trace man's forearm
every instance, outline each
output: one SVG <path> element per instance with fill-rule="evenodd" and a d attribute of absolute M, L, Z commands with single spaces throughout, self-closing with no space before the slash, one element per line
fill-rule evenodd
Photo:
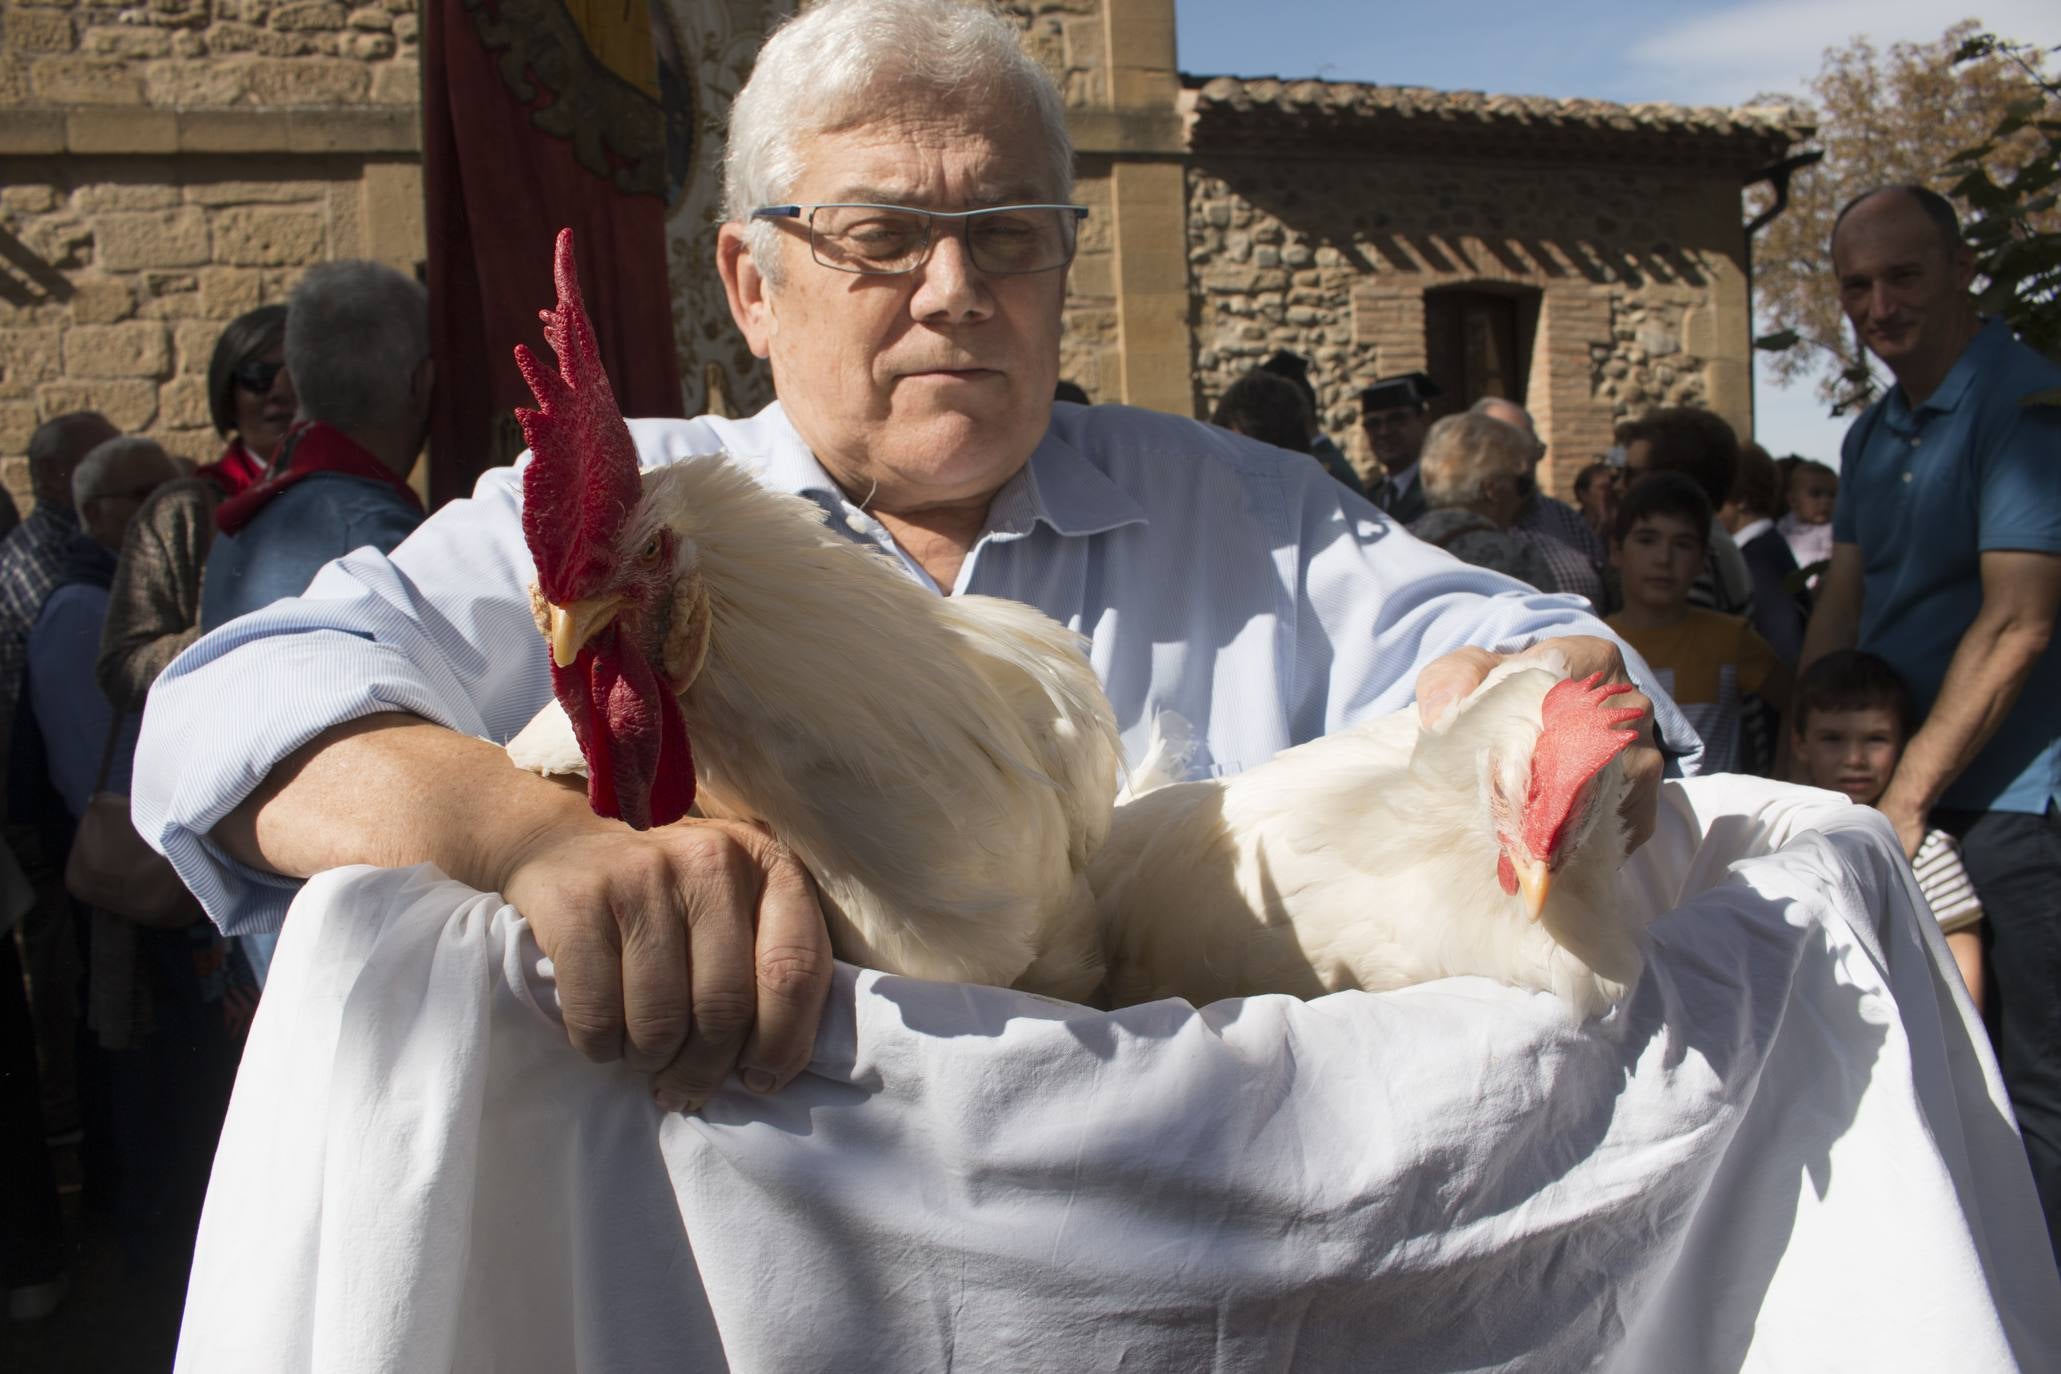
<path fill-rule="evenodd" d="M 1827 654 L 1856 647 L 1863 604 L 1863 571 L 1857 546 L 1835 545 L 1834 556 L 1823 577 L 1815 606 L 1807 627 L 1795 672 L 1798 678 L 1815 662 Z"/>
<path fill-rule="evenodd" d="M 2032 669 L 2051 639 L 2051 628 L 1986 613 L 1980 615 L 1960 639 L 1930 715 L 1909 742 L 1880 804 L 1889 815 L 1922 818 L 1989 740 L 2015 704 Z"/>
<path fill-rule="evenodd" d="M 503 749 L 405 714 L 387 712 L 335 726 L 279 763 L 262 786 L 214 827 L 212 838 L 240 862 L 295 878 L 349 863 L 396 867 L 431 861 L 453 877 L 483 890 L 499 890 L 508 859 L 553 825 L 595 821 L 579 791 L 513 767 Z"/>

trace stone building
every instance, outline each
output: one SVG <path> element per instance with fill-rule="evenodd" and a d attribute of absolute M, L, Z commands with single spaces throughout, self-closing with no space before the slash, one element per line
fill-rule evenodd
<path fill-rule="evenodd" d="M 1707 403 L 1744 427 L 1752 404 L 1742 183 L 1808 133 L 1788 111 L 1718 111 L 1489 97 L 1337 83 L 1183 78 L 1176 69 L 1173 0 L 1008 0 L 1002 7 L 1061 85 L 1079 152 L 1077 197 L 1092 208 L 1072 278 L 1062 370 L 1098 398 L 1203 415 L 1233 376 L 1278 346 L 1315 359 L 1326 428 L 1356 448 L 1352 391 L 1371 376 L 1423 366 L 1465 398 L 1492 389 L 1521 398 L 1538 414 L 1565 485 L 1621 417 L 1658 401 Z M 202 380 L 216 333 L 236 313 L 283 297 L 302 268 L 333 257 L 366 256 L 414 271 L 423 260 L 417 0 L 6 0 L 0 7 L 0 480 L 25 495 L 25 441 L 39 419 L 87 404 L 195 459 L 214 454 Z M 721 122 L 762 35 L 794 0 L 663 0 L 663 43 L 687 60 L 700 136 L 668 232 L 676 334 L 687 405 L 751 409 L 769 396 L 769 382 L 731 327 L 712 268 Z"/>

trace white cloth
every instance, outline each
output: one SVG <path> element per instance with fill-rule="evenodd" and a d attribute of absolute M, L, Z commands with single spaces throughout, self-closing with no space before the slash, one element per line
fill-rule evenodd
<path fill-rule="evenodd" d="M 1284 748 L 1410 704 L 1420 666 L 1466 644 L 1503 652 L 1555 634 L 1610 635 L 1577 598 L 1543 594 L 1425 546 L 1303 458 L 1189 419 L 1125 407 L 1060 405 L 1026 467 L 1000 489 L 953 589 L 1029 603 L 1084 636 L 1133 760 L 1142 757 L 1156 714 L 1169 710 L 1198 725 L 1197 768 L 1227 774 L 1264 762 Z M 504 742 L 550 700 L 547 656 L 528 597 L 534 569 L 520 530 L 515 469 L 485 473 L 470 500 L 444 505 L 388 558 L 363 548 L 326 567 L 305 594 L 233 622 L 191 646 L 152 685 L 131 799 L 138 829 L 167 855 L 225 934 L 275 931 L 299 884 L 237 863 L 208 834 L 283 758 L 330 726 L 381 710 L 412 712 L 451 729 Z M 925 585 L 934 585 L 878 521 L 842 496 L 776 404 L 751 418 L 630 421 L 643 466 L 725 450 L 768 486 L 815 500 L 831 527 L 884 549 Z M 1629 649 L 1627 668 L 1655 699 L 1657 727 L 1691 773 L 1702 745 Z"/>
<path fill-rule="evenodd" d="M 312 881 L 295 904 L 242 1066 L 200 1232 L 177 1368 L 190 1374 L 311 1371 L 980 1370 L 1937 1369 L 2061 1369 L 2061 1287 L 1995 1068 L 1886 820 L 1831 794 L 1720 776 L 1665 788 L 1658 834 L 1627 870 L 1635 899 L 1667 905 L 1644 982 L 1610 1018 L 1578 1026 L 1554 998 L 1464 978 L 1393 992 L 1092 1011 L 1001 990 L 921 983 L 840 967 L 810 1072 L 771 1098 L 728 1087 L 698 1117 L 660 1116 L 639 1073 L 579 1060 L 554 1024 L 549 980 L 516 912 L 428 871 L 340 870 Z"/>

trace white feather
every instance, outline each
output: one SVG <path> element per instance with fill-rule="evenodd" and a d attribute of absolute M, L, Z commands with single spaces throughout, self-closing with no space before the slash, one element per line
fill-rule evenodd
<path fill-rule="evenodd" d="M 1505 795 L 1522 796 L 1545 692 L 1567 672 L 1559 657 L 1503 665 L 1433 727 L 1419 730 L 1415 707 L 1286 751 L 1266 764 L 1231 778 L 1164 786 L 1122 806 L 1089 873 L 1100 904 L 1113 1005 L 1174 996 L 1198 1005 L 1226 997 L 1278 991 L 1310 996 L 1349 987 L 1379 990 L 1457 974 L 1474 974 L 1561 995 L 1582 1015 L 1598 1013 L 1620 997 L 1641 968 L 1636 926 L 1619 907 L 1616 877 L 1625 849 L 1618 809 L 1625 784 L 1622 755 L 1598 776 L 1592 814 L 1603 818 L 1557 872 L 1542 920 L 1534 924 L 1497 879 L 1498 845 L 1487 799 L 1491 761 L 1501 760 Z"/>
<path fill-rule="evenodd" d="M 1099 939 L 1085 865 L 1107 835 L 1121 758 L 1114 718 L 1077 636 L 1032 608 L 978 595 L 941 598 L 920 587 L 882 554 L 832 533 L 808 500 L 767 490 L 720 454 L 645 471 L 643 499 L 622 541 L 634 550 L 661 524 L 679 536 L 681 571 L 697 570 L 710 602 L 708 659 L 679 699 L 692 744 L 702 814 L 763 822 L 816 876 L 841 958 L 910 976 L 1018 987 L 1080 1000 L 1101 980 Z"/>

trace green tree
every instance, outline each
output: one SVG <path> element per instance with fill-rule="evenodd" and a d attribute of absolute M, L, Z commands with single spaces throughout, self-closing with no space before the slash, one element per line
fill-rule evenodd
<path fill-rule="evenodd" d="M 2045 72 L 2041 51 L 1981 34 L 1964 41 L 1957 53 L 1956 62 L 1969 65 L 2002 55 L 2021 67 L 2033 91 L 2013 103 L 1983 141 L 1954 155 L 1948 170 L 1957 177 L 1950 192 L 1973 211 L 1965 230 L 1981 274 L 1978 304 L 1985 312 L 2001 314 L 2028 344 L 2050 357 L 2061 357 L 2061 216 L 2057 216 L 2057 183 L 2061 183 L 2061 83 Z M 2001 178 L 1994 170 L 2007 147 Z"/>
<path fill-rule="evenodd" d="M 1827 51 L 1811 87 L 1824 160 L 1795 174 L 1788 209 L 1757 236 L 1754 246 L 1755 310 L 1763 348 L 1773 350 L 1772 371 L 1782 382 L 1812 376 L 1836 415 L 1873 392 L 1866 357 L 1839 309 L 1829 255 L 1830 230 L 1839 209 L 1858 193 L 1878 185 L 1907 182 L 1926 185 L 1955 199 L 1966 221 L 1987 226 L 1990 208 L 1978 202 L 2032 189 L 2021 181 L 2038 163 L 2042 146 L 2052 156 L 2052 123 L 2028 111 L 2029 102 L 2052 101 L 2041 52 L 1982 35 L 1975 20 L 1965 20 L 1928 43 L 1898 43 L 1883 53 L 1863 38 Z M 2054 212 L 2028 193 L 2018 202 L 2027 224 L 2055 228 Z M 1976 241 L 1986 267 L 2016 272 L 2016 264 Z M 1763 185 L 1749 193 L 1750 213 L 1764 208 L 1773 194 Z"/>

